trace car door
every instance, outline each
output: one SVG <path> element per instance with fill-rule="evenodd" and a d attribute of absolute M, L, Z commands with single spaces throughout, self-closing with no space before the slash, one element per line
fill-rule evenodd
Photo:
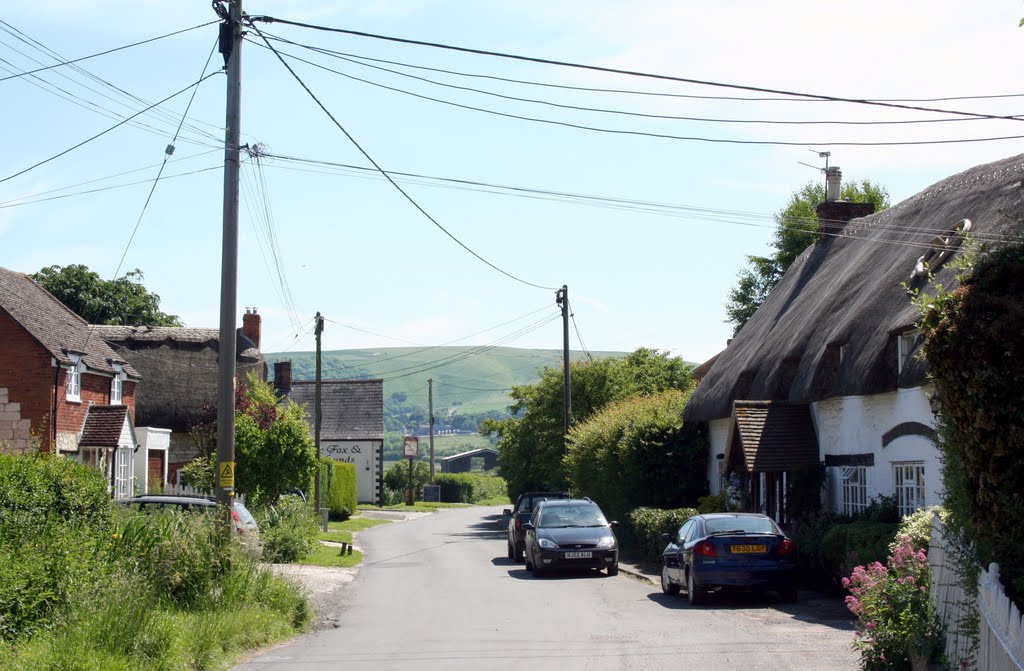
<path fill-rule="evenodd" d="M 666 548 L 664 560 L 670 579 L 674 582 L 680 583 L 683 581 L 682 562 L 682 554 L 683 542 L 689 530 L 694 525 L 694 520 L 691 519 L 684 523 L 670 541 L 670 545 Z"/>
<path fill-rule="evenodd" d="M 697 517 L 689 521 L 693 523 L 683 536 L 680 546 L 680 563 L 681 571 L 680 575 L 681 581 L 685 582 L 685 575 L 681 570 L 686 566 L 691 564 L 693 559 L 693 549 L 699 539 L 704 536 L 703 525 L 703 521 Z"/>

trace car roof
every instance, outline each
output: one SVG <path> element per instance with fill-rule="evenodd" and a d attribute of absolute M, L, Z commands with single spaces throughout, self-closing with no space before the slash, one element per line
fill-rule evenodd
<path fill-rule="evenodd" d="M 760 513 L 730 512 L 720 512 L 718 513 L 706 513 L 695 516 L 705 520 L 710 519 L 733 518 L 745 517 L 748 518 L 760 518 L 771 519 L 767 515 Z"/>
<path fill-rule="evenodd" d="M 124 502 L 129 503 L 158 503 L 181 504 L 187 504 L 208 505 L 215 504 L 215 500 L 211 498 L 196 496 L 162 495 L 144 495 L 125 499 Z"/>
<path fill-rule="evenodd" d="M 584 497 L 584 499 L 550 499 L 539 502 L 538 505 L 546 507 L 568 506 L 589 505 L 598 505 L 591 500 Z"/>

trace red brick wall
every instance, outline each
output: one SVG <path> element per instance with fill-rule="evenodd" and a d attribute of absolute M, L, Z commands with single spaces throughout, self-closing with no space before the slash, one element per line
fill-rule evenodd
<path fill-rule="evenodd" d="M 8 389 L 10 402 L 20 404 L 22 417 L 32 419 L 32 433 L 41 439 L 43 451 L 49 451 L 51 446 L 51 436 L 49 428 L 49 421 L 52 399 L 52 388 L 55 371 L 51 364 L 52 356 L 5 311 L 0 308 L 0 386 Z"/>

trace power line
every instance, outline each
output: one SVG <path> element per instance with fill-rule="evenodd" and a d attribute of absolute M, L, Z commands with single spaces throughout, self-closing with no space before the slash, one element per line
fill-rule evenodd
<path fill-rule="evenodd" d="M 133 43 L 85 56 L 69 60 L 64 61 L 48 66 L 6 77 L 0 78 L 0 82 L 53 69 L 127 49 L 146 44 L 184 33 L 220 22 L 216 20 L 194 26 Z M 0 20 L 1 23 L 12 28 L 14 27 L 4 21 Z"/>
<path fill-rule="evenodd" d="M 552 291 L 553 287 L 548 287 L 530 282 L 508 272 L 489 261 L 473 250 L 451 233 L 423 208 L 396 182 L 387 173 L 362 147 L 354 138 L 339 122 L 295 72 L 287 62 L 254 25 L 253 29 L 260 35 L 289 72 L 338 128 L 363 155 L 405 198 L 409 202 L 432 223 L 465 250 L 488 266 L 511 279 L 531 287 Z"/>
<path fill-rule="evenodd" d="M 581 335 L 570 303 L 568 308 L 570 312 L 570 317 L 573 323 L 574 329 L 581 347 L 588 359 L 593 363 L 593 357 L 586 347 Z"/>
<path fill-rule="evenodd" d="M 216 72 L 206 75 L 196 82 L 176 92 L 140 111 L 128 117 L 111 127 L 48 158 L 38 162 L 24 169 L 0 179 L 0 183 L 8 181 L 69 153 L 74 150 L 97 139 L 118 128 L 129 121 L 153 108 L 166 102 L 192 88 L 197 87 L 203 82 L 220 72 Z"/>
<path fill-rule="evenodd" d="M 705 80 L 599 66 L 464 47 L 440 43 L 409 39 L 293 21 L 269 16 L 251 16 L 250 22 L 278 23 L 326 32 L 338 33 L 391 42 L 525 62 L 665 81 L 780 95 L 811 99 L 949 114 L 993 119 L 1024 120 L 1018 117 L 994 115 L 924 107 L 863 99 L 841 97 Z M 262 37 L 262 33 L 252 25 Z"/>

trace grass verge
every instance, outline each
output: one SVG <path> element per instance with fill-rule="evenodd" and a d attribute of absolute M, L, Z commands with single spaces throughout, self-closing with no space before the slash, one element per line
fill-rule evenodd
<path fill-rule="evenodd" d="M 453 508 L 460 508 L 471 507 L 471 504 L 459 503 L 449 503 L 427 502 L 417 501 L 414 505 L 410 506 L 403 504 L 397 504 L 389 506 L 376 506 L 364 504 L 359 505 L 359 510 L 385 510 L 415 512 L 434 512 L 440 509 Z"/>
<path fill-rule="evenodd" d="M 336 567 L 347 568 L 359 565 L 363 559 L 363 553 L 354 549 L 351 554 L 341 555 L 338 547 L 320 545 L 318 548 L 297 562 L 297 564 L 327 567 Z"/>

